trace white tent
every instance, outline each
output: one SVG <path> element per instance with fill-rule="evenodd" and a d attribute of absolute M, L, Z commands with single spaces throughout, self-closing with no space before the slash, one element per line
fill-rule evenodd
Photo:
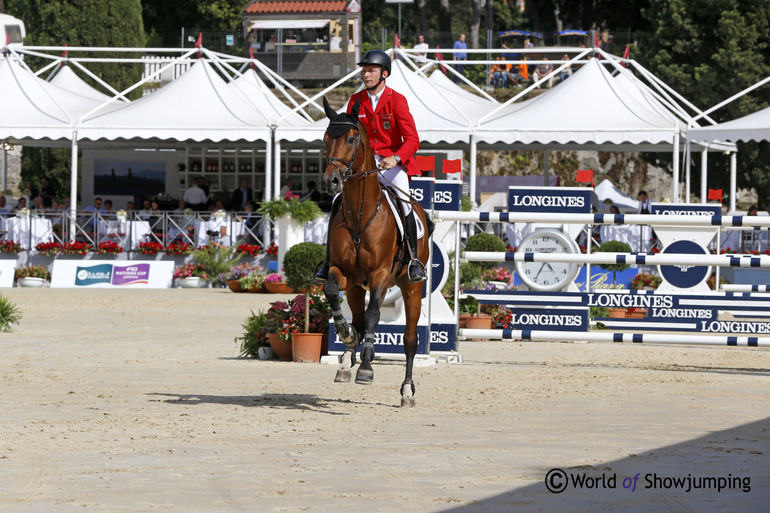
<path fill-rule="evenodd" d="M 252 103 L 254 107 L 268 119 L 268 124 L 275 124 L 279 118 L 282 125 L 295 126 L 305 126 L 310 123 L 297 113 L 284 104 L 262 80 L 253 69 L 248 69 L 243 75 L 230 82 L 227 87 L 237 90 Z"/>
<path fill-rule="evenodd" d="M 605 179 L 600 184 L 595 187 L 594 191 L 599 202 L 598 209 L 601 212 L 609 212 L 609 205 L 604 203 L 608 200 L 613 204 L 617 206 L 622 213 L 636 213 L 639 207 L 639 201 L 634 199 L 621 191 L 609 180 Z"/>
<path fill-rule="evenodd" d="M 94 101 L 101 103 L 109 101 L 111 97 L 100 92 L 88 84 L 83 80 L 72 70 L 70 66 L 62 65 L 54 77 L 50 79 L 50 83 L 56 86 Z"/>
<path fill-rule="evenodd" d="M 740 141 L 755 141 L 770 140 L 770 107 L 734 120 L 710 126 L 700 127 L 695 127 L 688 129 L 688 138 L 694 141 L 704 141 L 708 142 L 722 140 L 735 142 Z"/>
<path fill-rule="evenodd" d="M 78 128 L 78 140 L 101 140 L 164 140 L 204 142 L 270 140 L 269 118 L 258 111 L 239 89 L 229 88 L 206 60 L 199 60 L 183 75 L 155 93 L 108 113 L 95 112 L 84 117 Z"/>
<path fill-rule="evenodd" d="M 605 149 L 627 149 L 641 145 L 661 145 L 661 149 L 670 150 L 679 131 L 679 122 L 670 112 L 659 109 L 643 99 L 640 94 L 632 94 L 620 83 L 595 59 L 591 59 L 567 80 L 534 98 L 525 101 L 504 106 L 480 123 L 474 132 L 474 139 L 480 142 L 492 144 L 497 143 L 527 145 L 539 143 L 553 147 L 573 145 L 589 145 Z"/>

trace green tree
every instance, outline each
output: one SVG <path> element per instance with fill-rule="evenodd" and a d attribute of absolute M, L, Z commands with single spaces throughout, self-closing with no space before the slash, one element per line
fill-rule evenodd
<path fill-rule="evenodd" d="M 152 47 L 179 47 L 182 27 L 190 30 L 199 29 L 220 29 L 227 30 L 241 26 L 243 11 L 248 4 L 247 0 L 142 0 L 144 26 L 147 33 L 148 45 Z"/>
<path fill-rule="evenodd" d="M 145 38 L 141 15 L 142 9 L 140 0 L 112 0 L 108 2 L 101 0 L 6 0 L 7 12 L 25 21 L 27 33 L 26 44 L 31 45 L 117 47 L 144 47 Z M 31 180 L 38 185 L 43 176 L 49 177 L 59 196 L 69 195 L 70 169 L 70 149 L 24 147 L 22 154 L 22 180 Z M 138 64 L 90 63 L 88 68 L 103 80 L 119 90 L 127 88 L 141 78 L 142 66 Z M 78 55 L 90 57 L 139 57 L 139 53 L 135 54 L 101 52 L 93 55 Z M 40 59 L 29 58 L 25 61 L 34 69 L 47 62 Z M 93 83 L 89 76 L 81 75 L 84 80 Z M 132 95 L 136 99 L 142 92 L 138 90 Z"/>
<path fill-rule="evenodd" d="M 702 0 L 695 2 L 684 0 L 650 0 L 650 7 L 641 11 L 650 28 L 647 32 L 639 34 L 639 49 L 635 56 L 643 65 L 693 103 L 704 109 L 716 104 L 762 79 L 770 74 L 770 54 L 767 47 L 770 42 L 770 0 Z M 766 205 L 770 202 L 770 150 L 767 142 L 759 143 L 738 143 L 738 187 L 756 187 L 760 195 L 760 201 Z M 714 112 L 712 118 L 719 122 L 735 119 L 766 107 L 770 102 L 770 88 L 764 87 Z M 729 160 L 720 156 L 710 156 L 709 161 L 709 187 L 729 189 Z M 670 162 L 670 157 L 657 154 L 652 159 L 665 163 Z M 693 181 L 698 185 L 699 173 L 693 173 Z"/>

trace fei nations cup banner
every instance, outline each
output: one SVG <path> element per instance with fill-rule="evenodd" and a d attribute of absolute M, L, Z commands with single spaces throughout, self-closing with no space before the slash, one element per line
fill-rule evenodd
<path fill-rule="evenodd" d="M 172 286 L 174 261 L 162 261 L 116 260 L 111 262 L 101 261 L 77 260 L 55 260 L 53 265 L 51 287 L 69 288 L 168 288 Z"/>

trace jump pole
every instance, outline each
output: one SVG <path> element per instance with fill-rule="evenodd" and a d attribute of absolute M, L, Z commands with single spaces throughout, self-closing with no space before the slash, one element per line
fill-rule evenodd
<path fill-rule="evenodd" d="M 458 336 L 469 338 L 538 341 L 577 341 L 604 342 L 620 342 L 668 344 L 744 346 L 745 347 L 770 347 L 770 338 L 766 337 L 711 335 L 646 334 L 634 333 L 602 332 L 570 332 L 564 331 L 496 329 L 471 329 L 463 328 L 458 331 Z"/>

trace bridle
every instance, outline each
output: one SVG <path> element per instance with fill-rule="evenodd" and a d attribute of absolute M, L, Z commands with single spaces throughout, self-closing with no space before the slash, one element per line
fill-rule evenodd
<path fill-rule="evenodd" d="M 340 173 L 341 179 L 343 183 L 349 179 L 353 174 L 352 166 L 353 166 L 356 159 L 362 137 L 360 129 L 356 123 L 345 121 L 332 121 L 329 125 L 330 129 L 333 126 L 346 127 L 356 130 L 356 138 L 354 144 L 354 151 L 350 160 L 348 161 L 335 157 L 327 158 L 327 165 L 333 165 Z M 342 164 L 345 168 L 341 169 L 338 163 Z"/>

